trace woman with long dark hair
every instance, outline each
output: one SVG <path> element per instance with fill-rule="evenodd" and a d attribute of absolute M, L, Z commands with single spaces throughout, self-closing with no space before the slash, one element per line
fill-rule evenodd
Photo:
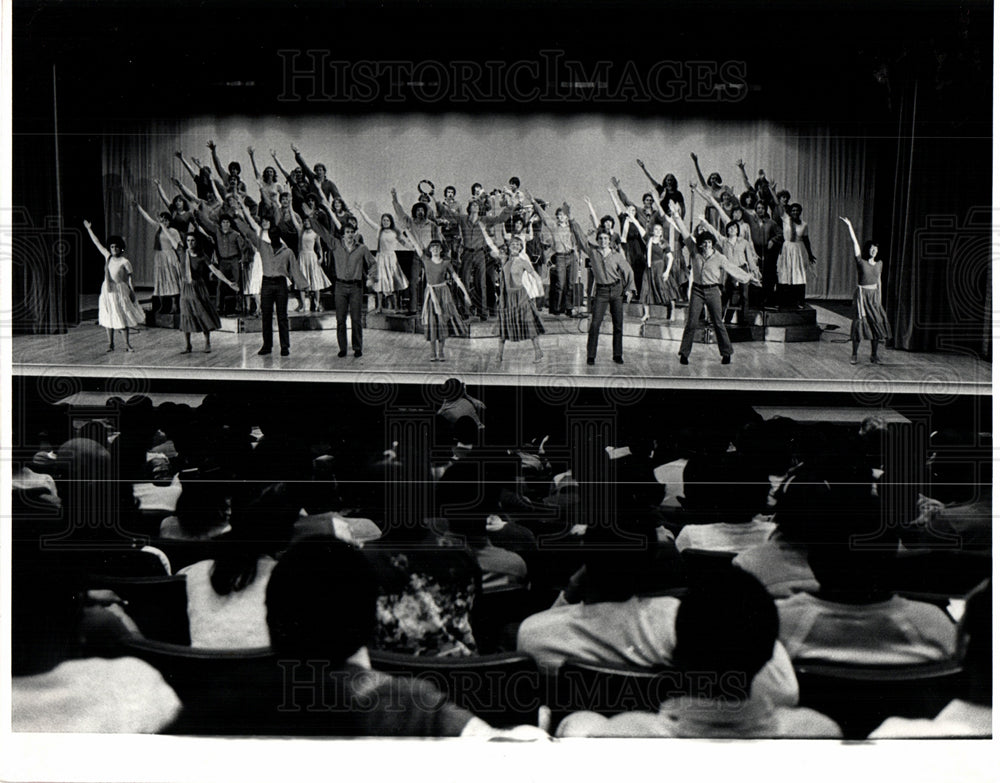
<path fill-rule="evenodd" d="M 862 340 L 869 340 L 871 344 L 871 364 L 882 364 L 878 354 L 878 345 L 880 340 L 885 341 L 889 338 L 891 331 L 886 312 L 882 304 L 881 297 L 882 290 L 881 283 L 882 261 L 876 259 L 878 252 L 878 245 L 871 240 L 866 241 L 864 248 L 860 246 L 850 219 L 840 216 L 850 233 L 854 247 L 858 273 L 858 285 L 854 298 L 854 311 L 851 329 L 852 355 L 850 364 L 856 364 L 859 345 Z"/>

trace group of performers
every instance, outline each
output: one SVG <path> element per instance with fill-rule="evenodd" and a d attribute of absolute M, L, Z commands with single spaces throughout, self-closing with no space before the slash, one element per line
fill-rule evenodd
<path fill-rule="evenodd" d="M 252 198 L 237 160 L 223 167 L 214 141 L 208 142 L 214 168 L 175 152 L 193 180 L 193 188 L 172 177 L 176 193 L 171 195 L 154 179 L 164 209 L 155 218 L 133 197 L 138 214 L 154 229 L 154 308 L 162 314 L 179 313 L 186 351 L 191 351 L 191 334 L 200 331 L 210 352 L 210 332 L 220 327 L 219 312 L 231 305 L 244 314 L 256 309 L 262 316 L 263 355 L 271 352 L 273 317 L 277 315 L 281 355 L 289 355 L 288 300 L 290 291 L 301 309 L 323 310 L 322 292 L 333 289 L 340 357 L 348 355 L 346 317 L 352 320 L 351 349 L 362 356 L 362 312 L 367 290 L 374 293 L 377 313 L 387 308 L 421 317 L 433 361 L 445 360 L 445 339 L 468 333 L 469 318 L 499 318 L 498 362 L 502 362 L 506 341 L 530 340 L 540 361 L 541 307 L 554 315 L 583 316 L 588 301 L 591 320 L 587 359 L 594 364 L 601 323 L 609 309 L 613 325 L 613 360 L 622 364 L 623 303 L 635 296 L 642 305 L 641 333 L 651 318 L 653 305 L 688 308 L 678 359 L 685 365 L 704 309 L 725 365 L 731 363 L 732 349 L 722 314 L 728 309 L 804 307 L 807 274 L 815 262 L 802 207 L 761 170 L 751 183 L 743 161 L 736 162 L 745 187 L 738 196 L 717 171 L 704 177 L 696 154 L 691 192 L 705 202 L 704 210 L 690 215 L 674 174 L 655 180 L 641 159 L 636 162 L 655 188 L 633 201 L 613 176 L 607 189 L 613 212 L 599 217 L 593 201 L 585 197 L 591 225 L 583 227 L 565 202 L 555 207 L 531 195 L 516 176 L 490 192 L 475 182 L 464 205 L 451 184 L 438 199 L 432 181 L 418 183 L 419 199 L 407 211 L 391 189 L 391 210 L 375 220 L 355 201 L 353 212 L 321 163 L 310 166 L 292 144 L 296 167 L 286 171 L 273 149 L 272 164 L 259 169 L 253 147 L 247 149 L 259 199 Z M 146 317 L 137 303 L 123 237 L 109 237 L 107 249 L 84 224 L 106 261 L 99 322 L 107 329 L 111 351 L 116 330 L 124 330 L 126 350 L 131 350 L 128 331 Z M 861 340 L 872 341 L 872 362 L 878 362 L 877 344 L 890 334 L 880 295 L 881 261 L 874 261 L 878 246 L 868 241 L 862 253 L 850 221 L 844 218 L 857 251 L 859 279 L 852 330 L 853 364 Z M 361 235 L 362 225 L 375 231 L 374 255 Z M 218 280 L 214 300 L 208 289 L 212 276 Z"/>

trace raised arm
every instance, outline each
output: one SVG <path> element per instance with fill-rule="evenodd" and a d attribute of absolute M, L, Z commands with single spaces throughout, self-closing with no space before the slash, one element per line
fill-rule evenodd
<path fill-rule="evenodd" d="M 304 222 L 294 209 L 290 209 L 290 214 L 292 222 L 295 227 L 298 234 L 300 238 L 304 229 Z"/>
<path fill-rule="evenodd" d="M 669 202 L 670 210 L 671 214 L 665 216 L 669 224 L 675 228 L 680 234 L 685 243 L 693 243 L 693 239 L 691 233 L 680 214 L 679 206 L 674 202 Z"/>
<path fill-rule="evenodd" d="M 741 173 L 743 181 L 747 190 L 754 190 L 753 186 L 748 177 L 745 168 L 744 160 L 740 159 L 737 162 L 737 166 Z"/>
<path fill-rule="evenodd" d="M 618 195 L 614 187 L 608 187 L 607 189 L 613 205 L 616 214 L 627 214 L 627 209 Z"/>
<path fill-rule="evenodd" d="M 426 249 L 415 235 L 416 234 L 410 232 L 409 229 L 405 228 L 401 231 L 401 236 L 405 237 L 411 244 L 423 261 L 423 255 Z"/>
<path fill-rule="evenodd" d="M 159 197 L 161 201 L 168 209 L 172 208 L 172 202 L 167 196 L 163 189 L 159 179 L 154 179 L 153 181 L 156 186 Z"/>
<path fill-rule="evenodd" d="M 261 174 L 256 163 L 254 150 L 252 146 L 248 146 L 247 150 L 251 163 L 255 181 L 257 181 L 260 185 Z"/>
<path fill-rule="evenodd" d="M 554 219 L 550 217 L 533 196 L 527 191 L 522 189 L 522 191 L 532 204 L 545 226 L 550 229 L 554 229 L 556 226 Z"/>
<path fill-rule="evenodd" d="M 304 178 L 312 185 L 314 185 L 315 175 L 312 169 L 305 161 L 297 147 L 293 143 L 290 146 L 292 150 L 296 164 L 301 168 Z"/>
<path fill-rule="evenodd" d="M 212 186 L 212 190 L 216 200 L 220 207 L 225 204 L 216 182 L 213 178 L 211 182 Z"/>
<path fill-rule="evenodd" d="M 196 182 L 199 171 L 194 166 L 185 159 L 181 151 L 176 151 L 175 155 L 182 163 L 185 168 Z"/>
<path fill-rule="evenodd" d="M 92 229 L 92 225 L 88 220 L 84 220 L 83 223 L 86 230 L 92 242 L 105 259 L 110 258 L 110 252 L 101 242 L 93 231 Z"/>
<path fill-rule="evenodd" d="M 854 248 L 856 258 L 861 258 L 862 252 L 860 245 L 851 221 L 848 217 L 840 216 L 840 220 L 844 222 L 848 229 Z"/>
<path fill-rule="evenodd" d="M 691 184 L 692 189 L 707 202 L 716 209 L 721 218 L 723 215 L 727 220 L 731 218 L 730 212 L 724 209 L 715 197 L 708 191 L 698 187 L 693 181 Z"/>
<path fill-rule="evenodd" d="M 176 178 L 171 178 L 172 182 L 190 202 L 196 205 L 201 205 L 203 202 L 199 197 Z"/>
<path fill-rule="evenodd" d="M 142 217 L 147 223 L 155 228 L 160 228 L 159 224 L 141 205 L 134 196 L 132 200 L 134 206 L 135 206 Z"/>
<path fill-rule="evenodd" d="M 715 227 L 711 225 L 709 221 L 703 216 L 699 216 L 698 221 L 706 226 L 706 227 L 715 238 L 720 245 L 720 247 L 724 240 L 723 234 Z"/>
<path fill-rule="evenodd" d="M 692 152 L 690 155 L 694 163 L 695 168 L 697 176 L 703 188 L 707 188 L 708 184 L 703 175 L 699 163 L 698 158 L 696 154 Z"/>
<path fill-rule="evenodd" d="M 398 200 L 397 190 L 393 187 L 391 190 L 392 203 L 392 207 L 397 220 L 401 226 L 409 227 L 411 224 L 411 217 L 407 214 Z"/>
<path fill-rule="evenodd" d="M 292 185 L 292 179 L 290 173 L 283 168 L 278 159 L 276 155 L 276 151 L 272 149 L 271 154 L 273 161 L 288 183 Z"/>
<path fill-rule="evenodd" d="M 223 179 L 224 182 L 228 180 L 229 172 L 223 169 L 221 162 L 218 156 L 216 146 L 213 140 L 209 140 L 207 146 L 211 152 L 211 156 L 214 167 L 219 176 Z"/>
<path fill-rule="evenodd" d="M 371 219 L 364 210 L 360 202 L 355 202 L 355 207 L 362 218 L 368 225 L 377 231 L 381 231 L 381 226 Z"/>
<path fill-rule="evenodd" d="M 593 225 L 595 229 L 600 229 L 600 223 L 594 207 L 592 202 L 590 198 L 584 195 L 583 199 L 587 206 L 590 214 Z"/>
<path fill-rule="evenodd" d="M 490 251 L 490 254 L 495 258 L 501 259 L 502 257 L 501 251 L 492 240 L 482 221 L 477 224 Z"/>
<path fill-rule="evenodd" d="M 333 198 L 332 193 L 328 198 L 325 194 L 321 194 L 320 202 L 326 212 L 330 217 L 333 225 L 339 232 L 343 227 L 341 222 L 332 208 L 332 202 Z"/>
<path fill-rule="evenodd" d="M 662 186 L 655 180 L 645 167 L 644 162 L 640 159 L 635 159 L 640 168 L 648 179 L 652 184 L 654 188 L 658 193 Z"/>
<path fill-rule="evenodd" d="M 620 181 L 616 177 L 612 177 L 611 180 L 612 184 L 616 191 L 618 196 L 623 204 L 627 206 L 635 206 L 638 210 L 638 206 L 632 200 L 631 201 L 620 185 Z"/>

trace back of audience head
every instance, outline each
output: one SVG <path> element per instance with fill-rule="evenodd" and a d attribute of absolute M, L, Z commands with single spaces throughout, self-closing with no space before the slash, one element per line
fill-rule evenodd
<path fill-rule="evenodd" d="M 330 661 L 333 666 L 340 667 L 352 655 L 371 640 L 375 628 L 377 589 L 375 577 L 365 557 L 346 543 L 331 537 L 309 537 L 296 542 L 285 553 L 271 574 L 266 591 L 267 620 L 272 648 L 277 655 L 300 660 Z"/>
<path fill-rule="evenodd" d="M 752 679 L 772 658 L 779 628 L 778 614 L 773 599 L 757 579 L 739 569 L 731 568 L 693 587 L 682 597 L 675 619 L 675 646 L 672 656 L 674 666 L 681 671 L 693 675 L 709 674 L 691 681 L 697 687 L 696 694 L 716 698 L 743 700 L 748 696 Z"/>
<path fill-rule="evenodd" d="M 690 459 L 684 469 L 684 497 L 682 503 L 684 511 L 714 515 L 722 522 L 739 523 L 750 522 L 765 506 L 769 485 L 763 466 L 733 453 L 723 455 L 707 456 L 696 455 Z"/>

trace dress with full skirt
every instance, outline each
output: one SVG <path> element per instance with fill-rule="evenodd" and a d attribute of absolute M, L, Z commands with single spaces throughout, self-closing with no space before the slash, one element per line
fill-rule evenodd
<path fill-rule="evenodd" d="M 163 237 L 163 231 L 170 231 L 178 246 L 181 241 L 180 235 L 174 228 L 161 229 L 157 230 L 153 260 L 154 264 L 154 286 L 153 295 L 157 297 L 167 297 L 179 295 L 182 276 L 177 253 L 167 239 Z"/>
<path fill-rule="evenodd" d="M 882 304 L 878 284 L 882 270 L 882 261 L 869 262 L 857 259 L 859 285 L 856 290 L 853 302 L 853 317 L 851 329 L 852 342 L 875 340 L 885 341 L 891 334 L 891 329 L 886 312 Z"/>
<path fill-rule="evenodd" d="M 680 298 L 678 291 L 670 289 L 663 279 L 663 275 L 666 268 L 666 246 L 652 243 L 651 248 L 650 266 L 646 268 L 639 297 L 639 302 L 645 305 L 665 305 L 674 299 Z"/>
<path fill-rule="evenodd" d="M 396 251 L 407 249 L 393 229 L 382 229 L 379 233 L 376 258 L 378 273 L 378 280 L 375 284 L 374 289 L 377 293 L 392 294 L 408 287 L 409 282 L 401 269 L 396 256 Z"/>
<path fill-rule="evenodd" d="M 305 280 L 305 284 L 302 290 L 312 292 L 318 292 L 330 287 L 331 283 L 322 268 L 319 257 L 315 251 L 315 246 L 317 239 L 317 233 L 308 229 L 302 232 L 300 244 L 299 261 L 300 270 Z"/>
<path fill-rule="evenodd" d="M 187 333 L 212 331 L 221 328 L 221 321 L 213 304 L 208 290 L 207 281 L 209 273 L 207 257 L 188 253 L 188 262 L 191 268 L 191 281 L 183 281 L 180 296 L 180 330 Z"/>
<path fill-rule="evenodd" d="M 514 342 L 533 339 L 544 332 L 544 327 L 533 299 L 522 285 L 524 275 L 534 272 L 528 259 L 519 256 L 507 261 L 501 269 L 501 295 L 498 309 L 500 332 L 500 338 Z"/>
<path fill-rule="evenodd" d="M 469 330 L 457 307 L 448 282 L 452 268 L 449 260 L 445 260 L 435 263 L 425 254 L 422 259 L 424 266 L 426 281 L 426 286 L 421 316 L 425 329 L 425 335 L 428 342 L 456 336 L 466 336 Z"/>
<path fill-rule="evenodd" d="M 807 281 L 807 275 L 810 264 L 809 257 L 804 243 L 800 238 L 805 235 L 806 224 L 802 223 L 797 225 L 792 223 L 790 218 L 785 216 L 783 224 L 783 232 L 784 240 L 777 263 L 777 271 L 778 283 L 784 285 L 805 285 Z"/>
<path fill-rule="evenodd" d="M 128 259 L 123 256 L 107 258 L 108 272 L 111 282 L 106 278 L 102 285 L 99 300 L 99 325 L 106 328 L 123 329 L 145 323 L 145 312 L 136 301 L 134 292 L 129 284 L 129 277 L 132 273 L 132 267 Z"/>

